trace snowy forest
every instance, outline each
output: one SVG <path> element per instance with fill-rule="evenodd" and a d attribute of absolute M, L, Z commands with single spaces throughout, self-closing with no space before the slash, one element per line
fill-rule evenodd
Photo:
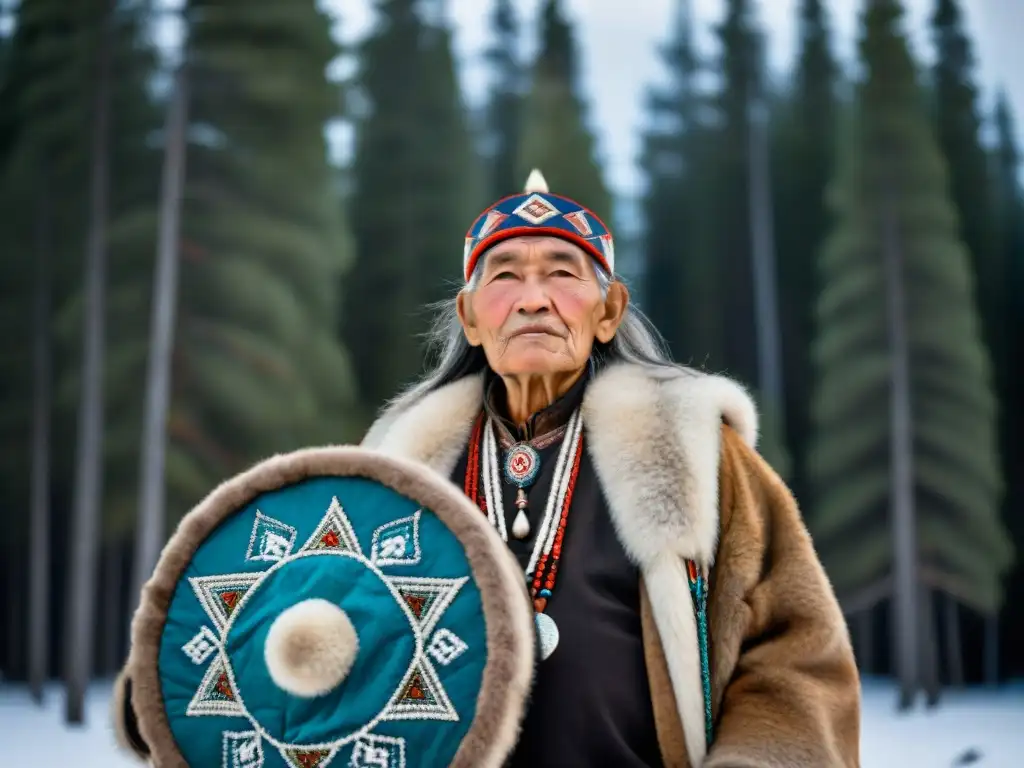
<path fill-rule="evenodd" d="M 486 204 L 520 190 L 530 168 L 541 168 L 555 192 L 580 200 L 618 228 L 620 263 L 634 300 L 662 332 L 678 362 L 739 378 L 757 395 L 764 424 L 760 450 L 792 488 L 847 617 L 862 673 L 897 678 L 903 707 L 921 690 L 933 704 L 950 688 L 1024 678 L 1024 369 L 1013 350 L 1024 351 L 1024 194 L 1015 103 L 981 91 L 962 0 L 933 0 L 928 24 L 935 60 L 921 61 L 909 43 L 899 0 L 861 0 L 855 69 L 838 64 L 826 0 L 798 1 L 798 50 L 784 77 L 768 76 L 763 29 L 753 0 L 723 0 L 712 56 L 697 54 L 695 22 L 685 0 L 662 36 L 663 79 L 643 100 L 643 196 L 627 201 L 606 183 L 579 71 L 580 35 L 562 1 L 543 0 L 537 19 L 523 19 L 512 0 L 480 2 L 491 23 L 487 107 L 467 109 L 448 21 L 424 0 L 376 0 L 374 28 L 355 48 L 343 49 L 332 29 L 346 23 L 315 1 L 187 0 L 171 9 L 150 0 L 0 0 L 0 362 L 0 683 L 28 684 L 37 697 L 53 679 L 67 686 L 66 719 L 80 723 L 89 681 L 110 678 L 126 658 L 130 612 L 170 530 L 214 486 L 270 454 L 313 445 L 357 441 L 379 408 L 423 368 L 429 305 L 458 290 L 464 232 Z M 327 128 L 339 124 L 352 131 L 351 159 L 339 164 L 328 149 Z M 153 30 L 170 23 L 181 28 L 181 44 L 168 51 Z M 342 55 L 358 62 L 350 77 L 331 66 Z M 535 56 L 521 57 L 525 37 L 536 38 Z"/>

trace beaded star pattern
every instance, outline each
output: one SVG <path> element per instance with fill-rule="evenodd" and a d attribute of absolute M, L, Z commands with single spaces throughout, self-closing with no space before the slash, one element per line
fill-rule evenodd
<path fill-rule="evenodd" d="M 422 553 L 419 531 L 421 511 L 377 527 L 366 555 L 338 498 L 334 497 L 315 531 L 302 546 L 295 550 L 297 529 L 257 511 L 245 558 L 247 563 L 273 563 L 266 571 L 190 577 L 189 583 L 208 620 L 181 650 L 195 666 L 208 665 L 201 681 L 185 712 L 188 717 L 238 718 L 240 726 L 223 732 L 222 768 L 262 768 L 270 750 L 275 750 L 290 768 L 326 768 L 343 749 L 348 753 L 348 768 L 406 768 L 406 739 L 373 733 L 377 726 L 388 721 L 459 721 L 459 716 L 437 673 L 469 649 L 467 643 L 449 629 L 437 627 L 468 578 L 411 577 L 386 573 L 385 568 L 419 564 Z M 244 673 L 242 685 L 228 655 L 228 639 L 233 627 L 266 580 L 286 566 L 305 558 L 325 556 L 349 558 L 377 576 L 386 586 L 407 621 L 415 645 L 410 663 L 386 705 L 365 725 L 330 742 L 310 744 L 286 743 L 274 736 L 276 725 L 262 723 L 244 702 Z"/>

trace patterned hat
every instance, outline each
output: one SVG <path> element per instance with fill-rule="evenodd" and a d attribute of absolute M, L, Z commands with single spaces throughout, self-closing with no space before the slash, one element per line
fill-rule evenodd
<path fill-rule="evenodd" d="M 614 274 L 614 244 L 611 232 L 596 214 L 571 199 L 550 193 L 544 177 L 537 169 L 530 174 L 523 193 L 502 199 L 481 214 L 467 233 L 464 254 L 464 276 L 469 280 L 481 255 L 488 249 L 505 240 L 521 236 L 549 236 L 563 239 L 584 249 L 610 274 Z"/>

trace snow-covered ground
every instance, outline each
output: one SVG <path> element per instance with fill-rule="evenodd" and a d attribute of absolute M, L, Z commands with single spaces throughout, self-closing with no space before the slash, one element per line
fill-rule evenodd
<path fill-rule="evenodd" d="M 941 706 L 933 711 L 918 710 L 905 715 L 894 714 L 895 691 L 889 682 L 869 679 L 864 686 L 862 761 L 863 768 L 946 768 L 956 765 L 957 758 L 972 749 L 979 755 L 975 762 L 961 764 L 986 768 L 1020 768 L 1024 763 L 1024 683 L 994 691 L 977 689 L 946 694 Z M 62 725 L 63 697 L 60 687 L 53 687 L 48 691 L 44 708 L 33 707 L 25 688 L 0 685 L 0 767 L 26 766 L 92 768 L 130 768 L 139 764 L 118 752 L 109 726 L 107 685 L 95 684 L 87 700 L 87 726 L 71 730 Z"/>

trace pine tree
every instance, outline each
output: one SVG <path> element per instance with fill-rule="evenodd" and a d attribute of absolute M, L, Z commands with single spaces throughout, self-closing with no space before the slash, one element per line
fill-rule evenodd
<path fill-rule="evenodd" d="M 376 28 L 363 45 L 359 86 L 367 110 L 357 123 L 351 207 L 354 234 L 360 258 L 346 283 L 345 335 L 353 357 L 367 417 L 419 373 L 423 365 L 422 333 L 426 330 L 423 302 L 444 296 L 446 280 L 460 277 L 461 245 L 478 203 L 477 179 L 451 52 L 450 34 L 443 22 L 426 25 L 417 13 L 415 0 L 380 0 Z"/>
<path fill-rule="evenodd" d="M 422 45 L 421 84 L 416 101 L 419 149 L 417 166 L 410 169 L 410 181 L 418 187 L 422 196 L 417 206 L 416 219 L 420 255 L 416 281 L 418 292 L 414 309 L 443 300 L 461 286 L 462 266 L 459 247 L 472 220 L 482 207 L 484 179 L 468 125 L 452 48 L 452 35 L 447 19 L 437 19 L 424 30 Z"/>
<path fill-rule="evenodd" d="M 750 193 L 750 107 L 755 84 L 762 75 L 750 0 L 727 0 L 725 18 L 715 29 L 721 48 L 721 86 L 714 99 L 717 128 L 707 151 L 713 156 L 716 173 L 708 179 L 706 191 L 711 201 L 708 216 L 714 224 L 711 249 L 719 263 L 720 290 L 717 295 L 723 344 L 722 357 L 708 360 L 715 369 L 724 370 L 747 384 L 759 385 L 755 333 L 755 324 Z"/>
<path fill-rule="evenodd" d="M 698 364 L 709 357 L 720 358 L 720 341 L 716 336 L 719 318 L 716 264 L 703 246 L 708 229 L 702 188 L 708 172 L 702 151 L 708 140 L 708 128 L 698 119 L 703 98 L 697 87 L 699 68 L 694 42 L 689 0 L 679 0 L 672 38 L 661 54 L 670 79 L 664 88 L 650 90 L 647 103 L 649 127 L 644 136 L 642 166 L 647 179 L 647 190 L 643 203 L 645 226 L 643 245 L 646 261 L 644 310 L 666 339 L 677 359 L 697 359 Z"/>
<path fill-rule="evenodd" d="M 792 89 L 779 108 L 774 169 L 776 185 L 776 235 L 779 276 L 778 284 L 783 332 L 786 425 L 785 432 L 794 462 L 790 483 L 798 499 L 807 497 L 803 466 L 809 427 L 809 397 L 813 378 L 809 350 L 814 330 L 813 319 L 817 282 L 815 264 L 828 229 L 829 217 L 826 207 L 826 189 L 834 171 L 839 104 L 837 94 L 838 66 L 832 51 L 826 10 L 821 0 L 801 0 L 797 30 L 800 43 Z"/>
<path fill-rule="evenodd" d="M 995 198 L 998 204 L 998 247 L 1005 270 L 1005 346 L 1006 384 L 1001 409 L 1003 470 L 1008 484 L 1003 517 L 1009 529 L 1017 552 L 1024 551 L 1024 461 L 1024 446 L 1019 437 L 1024 431 L 1024 404 L 1014 383 L 1024 380 L 1024 365 L 1019 351 L 1024 347 L 1024 194 L 1020 182 L 1021 153 L 1019 149 L 1015 123 L 1009 103 L 1004 93 L 1000 93 L 997 100 L 994 119 L 997 133 L 996 149 L 994 158 Z M 1018 557 L 1017 566 L 1007 585 L 1007 605 L 1024 605 L 1024 562 Z M 1024 621 L 1019 620 L 1005 624 L 1006 635 L 1002 645 L 1006 648 L 1024 647 Z"/>
<path fill-rule="evenodd" d="M 495 40 L 487 52 L 487 59 L 492 68 L 492 79 L 486 119 L 487 155 L 490 170 L 487 189 L 491 200 L 497 200 L 517 192 L 523 184 L 518 161 L 523 107 L 524 74 L 518 51 L 519 45 L 519 24 L 511 0 L 495 0 L 491 21 Z"/>
<path fill-rule="evenodd" d="M 167 509 L 172 523 L 219 482 L 267 455 L 318 443 L 355 437 L 348 419 L 354 393 L 347 356 L 336 340 L 339 281 L 350 257 L 323 134 L 324 124 L 339 112 L 340 95 L 324 74 L 336 51 L 326 17 L 311 2 L 285 7 L 236 1 L 192 0 L 185 8 L 186 44 L 183 53 L 190 75 L 189 138 L 181 220 L 179 292 L 165 474 Z M 155 242 L 151 239 L 144 258 L 117 270 L 123 286 L 122 332 L 117 376 L 109 376 L 108 396 L 124 405 L 113 413 L 106 445 L 108 463 L 132 474 L 112 487 L 106 503 L 113 520 L 124 528 L 132 525 L 138 506 L 137 478 L 142 400 L 146 371 Z M 149 196 L 148 227 L 155 232 L 155 208 L 160 188 L 157 176 Z"/>
<path fill-rule="evenodd" d="M 896 0 L 873 0 L 866 12 L 860 50 L 866 74 L 858 89 L 855 122 L 841 156 L 833 208 L 838 221 L 822 253 L 814 360 L 817 375 L 812 410 L 815 435 L 807 468 L 815 490 L 814 512 L 809 521 L 819 551 L 841 598 L 849 598 L 885 579 L 893 578 L 900 671 L 905 704 L 918 683 L 934 684 L 934 642 L 928 590 L 945 591 L 976 611 L 994 613 L 1002 600 L 1001 580 L 1012 555 L 998 517 L 1000 482 L 995 433 L 995 402 L 972 287 L 968 255 L 958 235 L 942 159 L 930 128 L 905 37 L 899 27 L 902 10 Z"/>
<path fill-rule="evenodd" d="M 992 193 L 994 189 L 989 155 L 981 141 L 982 121 L 977 102 L 978 90 L 974 82 L 974 58 L 958 0 L 936 0 L 931 23 L 937 58 L 932 69 L 934 112 L 937 137 L 948 167 L 951 193 L 958 216 L 963 240 L 972 258 L 978 302 L 982 314 L 984 337 L 993 359 L 995 380 L 1003 402 L 1011 396 L 1005 372 L 1006 285 L 1005 268 L 998 246 L 997 205 Z"/>
<path fill-rule="evenodd" d="M 558 0 L 546 0 L 541 12 L 540 29 L 540 47 L 533 67 L 531 89 L 525 105 L 523 137 L 519 155 L 519 175 L 524 181 L 531 168 L 541 168 L 553 192 L 575 199 L 592 210 L 611 226 L 612 203 L 595 150 L 595 141 L 587 126 L 585 105 L 578 84 L 578 57 L 573 31 Z"/>

